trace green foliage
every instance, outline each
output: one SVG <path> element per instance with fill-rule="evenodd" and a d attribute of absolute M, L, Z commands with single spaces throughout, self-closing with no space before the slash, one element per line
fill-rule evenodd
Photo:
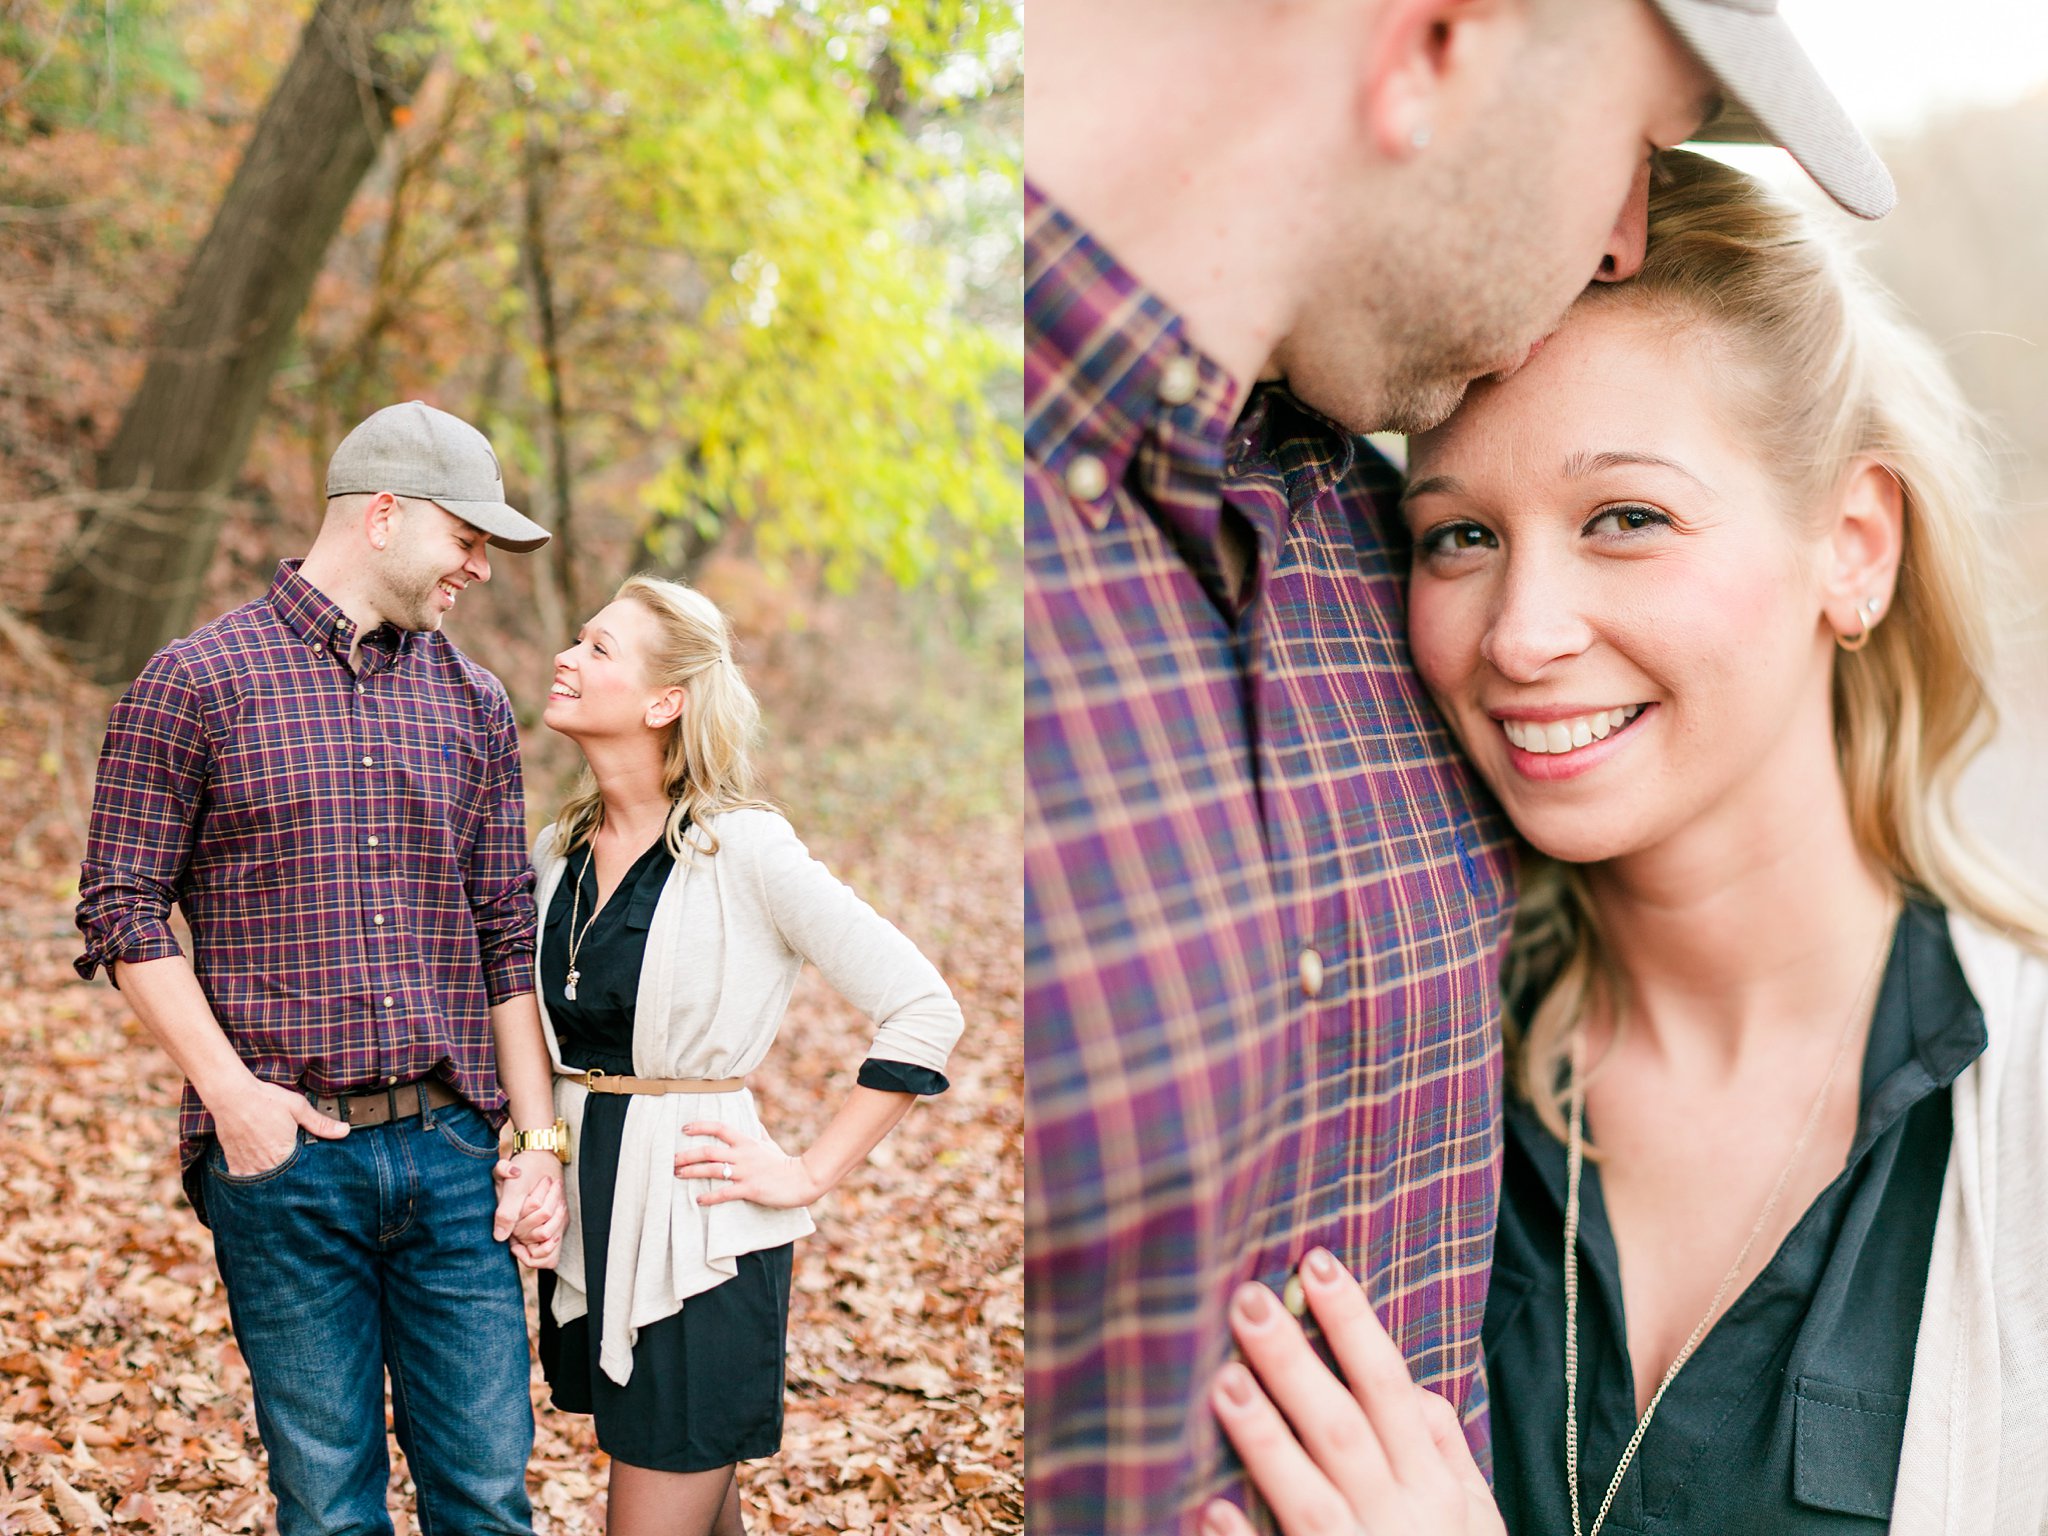
<path fill-rule="evenodd" d="M 977 104 L 1014 89 L 1022 25 L 1015 4 L 968 0 L 899 4 L 764 0 L 436 0 L 427 14 L 478 99 L 485 148 L 474 161 L 518 182 L 503 198 L 516 207 L 531 180 L 541 200 L 579 475 L 638 452 L 652 548 L 664 525 L 690 525 L 700 538 L 743 523 L 763 559 L 817 558 L 842 587 L 875 568 L 902 582 L 987 583 L 1016 538 L 1020 431 L 1001 403 L 1022 375 L 1014 286 L 1005 305 L 975 291 L 1008 281 L 1004 259 L 1019 217 L 1015 136 L 975 129 Z M 502 331 L 534 399 L 545 393 L 528 240 L 510 229 L 477 279 L 518 322 Z M 981 236 L 997 253 L 977 266 L 960 255 Z"/>
<path fill-rule="evenodd" d="M 137 131 L 137 102 L 165 94 L 184 106 L 198 97 L 199 80 L 179 45 L 171 0 L 25 0 L 0 11 L 0 122 L 0 131 L 37 132 L 90 125 L 124 137 Z"/>

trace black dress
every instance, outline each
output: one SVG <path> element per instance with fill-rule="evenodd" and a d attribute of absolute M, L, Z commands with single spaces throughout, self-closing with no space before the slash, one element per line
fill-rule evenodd
<path fill-rule="evenodd" d="M 1710 1331 L 1668 1389 L 1619 1490 L 1603 1534 L 1850 1536 L 1888 1529 L 1935 1222 L 1951 1141 L 1950 1084 L 1986 1046 L 1985 1028 L 1937 907 L 1912 903 L 1899 920 L 1866 1047 L 1857 1132 L 1844 1170 L 1813 1202 L 1767 1264 Z M 1511 1536 L 1548 1536 L 1573 1529 L 1565 1489 L 1562 1237 L 1567 1153 L 1524 1102 L 1509 1102 L 1502 1207 L 1483 1333 L 1491 1400 L 1495 1494 Z M 1582 1168 L 1579 1333 L 1582 1521 L 1589 1527 L 1637 1419 L 1616 1248 L 1602 1198 L 1597 1163 Z"/>
<path fill-rule="evenodd" d="M 608 1455 L 629 1465 L 674 1473 L 706 1470 L 776 1453 L 780 1445 L 792 1244 L 738 1256 L 736 1276 L 691 1298 L 679 1313 L 639 1328 L 629 1381 L 621 1387 L 601 1371 L 593 1328 L 603 1315 L 610 1222 L 628 1095 L 591 1094 L 569 1174 L 580 1180 L 587 1314 L 563 1326 L 553 1320 L 554 1275 L 541 1270 L 539 1355 L 557 1409 L 594 1414 L 598 1444 Z M 631 1075 L 635 1006 L 648 929 L 674 861 L 659 841 L 638 858 L 592 921 L 597 883 L 585 848 L 574 851 L 545 916 L 538 957 L 540 984 L 565 1065 Z M 944 1075 L 906 1064 L 870 1060 L 860 1070 L 861 1085 L 894 1091 L 935 1094 L 948 1086 Z M 578 998 L 565 997 L 572 902 L 589 926 L 577 947 Z"/>

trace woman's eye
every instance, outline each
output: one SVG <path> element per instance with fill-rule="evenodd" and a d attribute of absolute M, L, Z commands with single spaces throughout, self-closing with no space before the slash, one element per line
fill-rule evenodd
<path fill-rule="evenodd" d="M 1586 526 L 1585 532 L 1591 533 L 1606 525 L 1614 532 L 1625 535 L 1643 532 L 1653 528 L 1671 526 L 1671 520 L 1667 515 L 1646 506 L 1628 505 L 1604 509 L 1593 517 Z"/>
<path fill-rule="evenodd" d="M 1494 547 L 1496 543 L 1493 533 L 1483 526 L 1469 522 L 1454 522 L 1429 530 L 1418 539 L 1418 547 L 1427 556 L 1451 555 L 1468 550 Z"/>

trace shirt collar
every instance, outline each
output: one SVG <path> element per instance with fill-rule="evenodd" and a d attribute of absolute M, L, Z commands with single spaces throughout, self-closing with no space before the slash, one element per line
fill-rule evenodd
<path fill-rule="evenodd" d="M 301 576 L 302 559 L 281 560 L 268 593 L 268 599 L 287 627 L 310 647 L 346 658 L 354 638 L 356 625 L 332 599 Z M 387 621 L 363 636 L 362 658 L 365 671 L 378 671 L 394 663 L 405 651 L 412 637 Z"/>
<path fill-rule="evenodd" d="M 1185 322 L 1027 179 L 1025 190 L 1026 274 L 1026 449 L 1030 458 L 1067 483 L 1078 511 L 1097 530 L 1107 525 L 1115 499 L 1106 492 L 1122 482 L 1142 441 L 1152 433 L 1169 456 L 1175 481 L 1220 483 L 1230 440 L 1236 387 L 1228 374 L 1188 339 Z M 1104 492 L 1084 495 L 1093 471 L 1076 463 L 1085 455 L 1100 463 Z"/>
<path fill-rule="evenodd" d="M 1859 1124 L 1851 1162 L 1921 1098 L 1946 1087 L 1984 1050 L 1988 1040 L 1984 1017 L 1956 956 L 1943 908 L 1915 898 L 1903 907 L 1887 962 L 1867 1047 Z"/>
<path fill-rule="evenodd" d="M 1921 1100 L 1945 1088 L 1985 1049 L 1988 1038 L 1983 1014 L 1960 967 L 1942 908 L 1915 898 L 1904 905 L 1893 934 L 1864 1050 L 1857 1131 L 1846 1166 L 1854 1166 L 1880 1137 Z M 1561 1208 L 1564 1197 L 1564 1151 L 1524 1100 L 1510 1094 L 1507 1119 L 1535 1156 Z"/>

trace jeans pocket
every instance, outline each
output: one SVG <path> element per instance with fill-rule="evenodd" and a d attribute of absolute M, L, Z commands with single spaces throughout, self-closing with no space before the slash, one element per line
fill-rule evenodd
<path fill-rule="evenodd" d="M 307 1134 L 303 1128 L 296 1128 L 293 1146 L 282 1161 L 272 1167 L 248 1174 L 235 1174 L 229 1170 L 224 1152 L 216 1138 L 208 1154 L 208 1168 L 215 1178 L 228 1185 L 249 1186 L 261 1184 L 275 1179 L 293 1167 L 298 1160 L 306 1144 Z"/>
<path fill-rule="evenodd" d="M 462 1154 L 480 1161 L 496 1161 L 499 1155 L 499 1137 L 482 1114 L 473 1108 L 464 1105 L 436 1111 L 433 1118 L 434 1127 L 448 1144 Z"/>

